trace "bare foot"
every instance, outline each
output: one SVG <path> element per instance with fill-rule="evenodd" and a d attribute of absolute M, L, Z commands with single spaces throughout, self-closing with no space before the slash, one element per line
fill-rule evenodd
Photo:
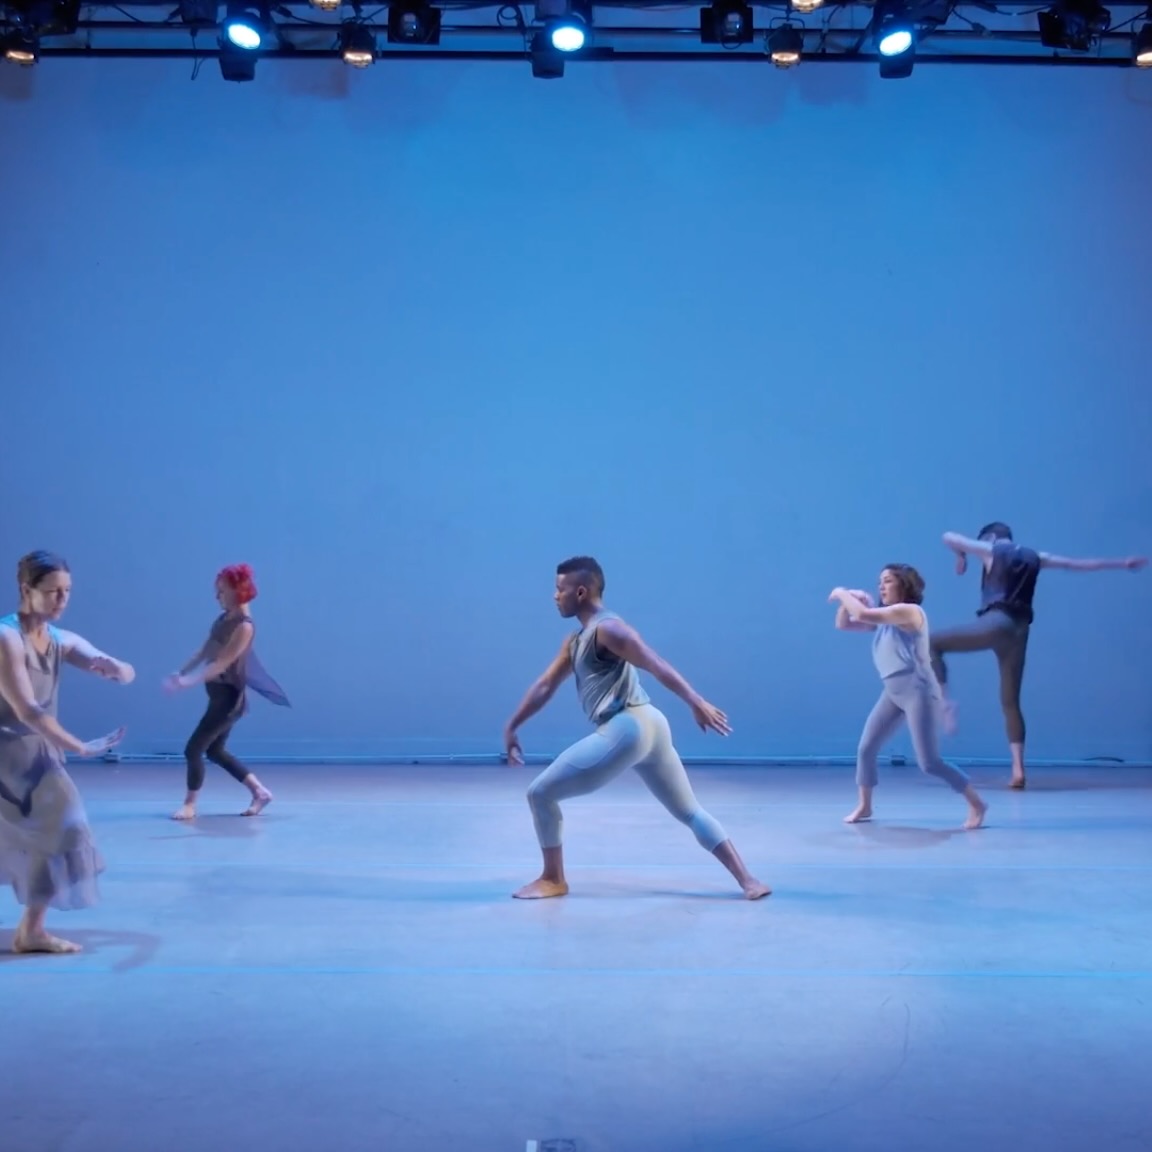
<path fill-rule="evenodd" d="M 251 804 L 241 815 L 248 817 L 258 815 L 273 799 L 272 794 L 266 789 L 262 789 L 254 794 Z"/>
<path fill-rule="evenodd" d="M 983 824 L 988 807 L 987 803 L 979 799 L 969 800 L 969 815 L 964 824 L 965 830 L 974 830 L 980 828 Z"/>
<path fill-rule="evenodd" d="M 519 899 L 537 899 L 562 896 L 568 893 L 569 887 L 566 881 L 552 881 L 542 877 L 514 892 L 513 897 Z"/>
<path fill-rule="evenodd" d="M 171 819 L 181 821 L 189 821 L 194 819 L 196 815 L 196 808 L 194 804 L 185 803 L 172 815 Z"/>
<path fill-rule="evenodd" d="M 741 885 L 743 891 L 747 899 L 752 900 L 756 900 L 771 894 L 771 888 L 767 885 L 753 878 L 751 878 Z"/>
<path fill-rule="evenodd" d="M 44 932 L 31 935 L 23 935 L 18 933 L 13 939 L 12 948 L 13 953 L 30 953 L 71 954 L 78 953 L 82 950 L 81 946 L 73 942 L 62 939 Z"/>
<path fill-rule="evenodd" d="M 1014 790 L 1025 790 L 1026 786 L 1026 777 L 1023 775 L 1013 775 L 1010 782 L 1009 787 Z"/>
<path fill-rule="evenodd" d="M 844 818 L 844 822 L 849 824 L 867 821 L 872 818 L 872 809 L 870 804 L 860 804 L 854 811 Z"/>

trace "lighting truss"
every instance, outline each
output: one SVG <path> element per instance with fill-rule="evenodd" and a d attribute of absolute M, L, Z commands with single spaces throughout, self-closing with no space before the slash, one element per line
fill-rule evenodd
<path fill-rule="evenodd" d="M 751 4 L 754 32 L 748 43 L 703 43 L 699 5 L 671 8 L 657 0 L 595 3 L 593 35 L 589 46 L 565 59 L 572 69 L 587 63 L 770 63 L 769 34 L 786 24 L 798 29 L 803 43 L 801 63 L 877 63 L 872 34 L 876 5 L 868 0 L 827 3 L 807 13 L 783 4 Z M 346 3 L 332 11 L 305 2 L 272 3 L 266 10 L 273 30 L 269 43 L 258 52 L 260 60 L 341 60 L 341 30 L 353 22 L 376 36 L 376 63 L 458 60 L 525 61 L 534 35 L 542 26 L 533 5 L 465 1 L 434 5 L 441 18 L 436 43 L 407 44 L 388 41 L 388 7 Z M 1037 16 L 1046 9 L 1045 1 L 992 3 L 913 0 L 902 8 L 919 29 L 915 52 L 916 68 L 940 64 L 1031 65 L 1074 67 L 1128 67 L 1134 64 L 1134 40 L 1150 17 L 1148 3 L 1105 3 L 1107 20 L 1085 51 L 1044 46 Z M 39 40 L 39 58 L 212 58 L 219 55 L 218 20 L 225 9 L 202 0 L 181 4 L 135 0 L 122 5 L 81 3 L 73 29 L 45 28 Z M 28 25 L 23 0 L 0 0 L 0 37 L 15 34 Z"/>

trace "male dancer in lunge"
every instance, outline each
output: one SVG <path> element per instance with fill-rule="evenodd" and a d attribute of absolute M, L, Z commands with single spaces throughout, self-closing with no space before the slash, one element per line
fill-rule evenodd
<path fill-rule="evenodd" d="M 768 895 L 771 889 L 750 874 L 720 824 L 699 805 L 671 737 L 668 721 L 640 685 L 637 668 L 648 672 L 688 704 L 699 727 L 726 735 L 732 732 L 725 714 L 702 698 L 617 615 L 606 610 L 602 602 L 605 580 L 601 566 L 591 556 L 568 559 L 557 566 L 555 601 L 562 618 L 578 618 L 582 629 L 568 637 L 550 666 L 532 686 L 504 729 L 504 741 L 509 763 L 524 763 L 517 729 L 546 704 L 569 675 L 575 675 L 581 706 L 597 730 L 560 754 L 529 786 L 528 798 L 543 859 L 542 876 L 513 894 L 520 899 L 564 896 L 569 890 L 563 865 L 561 800 L 593 792 L 632 767 L 655 797 L 732 873 L 748 900 Z"/>

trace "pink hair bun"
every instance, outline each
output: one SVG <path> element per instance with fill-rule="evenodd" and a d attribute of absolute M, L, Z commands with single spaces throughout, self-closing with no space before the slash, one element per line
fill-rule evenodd
<path fill-rule="evenodd" d="M 220 571 L 217 578 L 222 580 L 236 593 L 238 601 L 242 604 L 247 603 L 255 599 L 258 594 L 251 567 L 245 563 L 227 566 Z"/>

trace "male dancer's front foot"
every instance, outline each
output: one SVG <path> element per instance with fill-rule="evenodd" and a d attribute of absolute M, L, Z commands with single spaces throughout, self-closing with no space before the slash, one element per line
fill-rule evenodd
<path fill-rule="evenodd" d="M 544 864 L 541 877 L 513 893 L 513 897 L 519 899 L 538 899 L 563 896 L 568 893 L 569 887 L 564 874 L 562 847 L 552 847 L 542 849 Z"/>

